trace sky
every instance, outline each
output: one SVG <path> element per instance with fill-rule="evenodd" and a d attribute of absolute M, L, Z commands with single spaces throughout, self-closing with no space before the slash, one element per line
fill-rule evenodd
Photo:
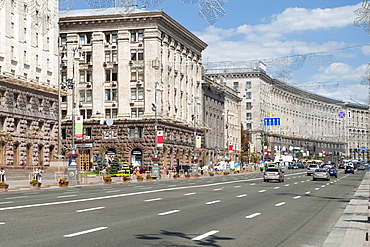
<path fill-rule="evenodd" d="M 211 25 L 204 19 L 199 17 L 200 6 L 196 4 L 183 4 L 194 0 L 151 0 L 156 3 L 163 2 L 158 6 L 151 8 L 147 7 L 147 10 L 162 10 L 209 45 L 203 53 L 203 64 L 230 61 L 237 64 L 241 62 L 261 61 L 266 62 L 267 72 L 271 77 L 280 79 L 287 83 L 330 98 L 348 102 L 366 104 L 369 91 L 369 82 L 364 80 L 367 67 L 370 62 L 370 36 L 363 28 L 354 25 L 355 19 L 360 16 L 353 11 L 362 8 L 362 1 L 350 0 L 278 0 L 272 1 L 224 0 L 223 9 L 226 14 L 218 19 Z M 76 0 L 75 8 L 89 8 L 85 0 Z M 140 1 L 136 3 L 141 7 Z M 199 0 L 203 2 L 207 0 Z"/>

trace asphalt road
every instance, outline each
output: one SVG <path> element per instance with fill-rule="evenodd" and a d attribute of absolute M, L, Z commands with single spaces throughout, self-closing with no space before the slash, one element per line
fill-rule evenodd
<path fill-rule="evenodd" d="M 260 173 L 232 176 L 220 176 L 190 179 L 177 179 L 139 183 L 127 183 L 76 188 L 63 188 L 26 192 L 1 193 L 0 198 L 0 246 L 118 246 L 273 246 L 295 247 L 300 246 L 321 246 L 337 221 L 362 180 L 364 173 L 359 171 L 349 175 L 340 172 L 338 179 L 332 178 L 330 182 L 324 181 L 314 181 L 303 171 L 287 171 L 284 183 L 263 183 Z"/>

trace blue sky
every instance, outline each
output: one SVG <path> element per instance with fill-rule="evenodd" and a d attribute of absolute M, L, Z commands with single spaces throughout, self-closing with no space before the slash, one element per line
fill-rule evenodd
<path fill-rule="evenodd" d="M 283 77 L 267 63 L 268 73 L 273 77 L 281 78 L 286 82 L 328 97 L 345 101 L 366 103 L 368 91 L 368 85 L 362 81 L 369 61 L 370 47 L 370 41 L 369 34 L 360 27 L 354 26 L 354 21 L 357 16 L 354 11 L 362 7 L 362 1 L 340 0 L 287 0 L 265 1 L 227 0 L 223 5 L 226 15 L 220 18 L 212 25 L 208 24 L 206 20 L 198 17 L 200 8 L 197 4 L 191 5 L 185 4 L 178 0 L 164 0 L 159 6 L 146 9 L 151 10 L 162 10 L 178 22 L 201 38 L 209 45 L 203 54 L 203 62 L 238 61 L 271 61 L 279 63 L 293 61 L 289 57 L 304 62 L 300 69 L 288 71 L 287 76 Z M 76 0 L 75 8 L 88 8 L 85 0 Z M 326 58 L 325 66 L 318 67 L 311 61 L 321 61 Z"/>

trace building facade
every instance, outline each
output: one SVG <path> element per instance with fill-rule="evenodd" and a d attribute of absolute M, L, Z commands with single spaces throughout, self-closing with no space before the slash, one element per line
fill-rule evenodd
<path fill-rule="evenodd" d="M 57 149 L 58 125 L 58 47 L 55 41 L 58 36 L 57 21 L 58 1 L 45 1 L 23 2 L 4 0 L 0 5 L 0 54 L 0 166 L 7 168 L 42 166 L 48 166 L 53 159 Z"/>
<path fill-rule="evenodd" d="M 318 159 L 338 161 L 344 158 L 352 158 L 367 157 L 369 153 L 370 135 L 369 130 L 369 110 L 367 106 L 350 104 L 324 97 L 300 89 L 272 78 L 263 72 L 256 69 L 250 69 L 244 72 L 216 73 L 206 73 L 207 77 L 223 80 L 228 86 L 237 89 L 242 100 L 240 113 L 241 122 L 250 135 L 250 153 L 261 159 L 267 159 L 278 161 L 288 156 L 298 159 Z M 278 119 L 279 123 L 266 122 Z M 345 113 L 344 117 L 339 113 Z"/>
<path fill-rule="evenodd" d="M 90 169 L 96 164 L 96 159 L 103 160 L 109 154 L 115 155 L 122 161 L 135 166 L 151 166 L 157 149 L 160 164 L 164 166 L 191 165 L 196 157 L 201 164 L 203 160 L 202 153 L 195 147 L 195 140 L 198 135 L 203 146 L 204 142 L 203 106 L 198 103 L 202 101 L 202 82 L 203 70 L 201 53 L 206 48 L 206 44 L 163 12 L 134 9 L 128 17 L 124 17 L 113 8 L 102 10 L 76 10 L 60 13 L 60 22 L 61 84 L 68 84 L 67 80 L 73 78 L 75 90 L 64 89 L 61 105 L 62 127 L 62 153 L 67 154 L 71 149 L 72 130 L 71 119 L 73 112 L 83 118 L 83 137 L 76 139 L 77 151 L 80 155 L 77 161 L 84 170 Z M 163 145 L 156 146 L 156 129 L 163 134 Z M 74 110 L 72 102 L 74 96 L 76 104 Z"/>

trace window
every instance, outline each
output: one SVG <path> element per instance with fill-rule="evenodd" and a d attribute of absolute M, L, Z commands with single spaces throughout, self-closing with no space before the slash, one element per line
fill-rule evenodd
<path fill-rule="evenodd" d="M 252 109 L 252 102 L 246 102 L 246 109 Z"/>
<path fill-rule="evenodd" d="M 131 118 L 142 118 L 144 115 L 144 108 L 131 108 Z"/>
<path fill-rule="evenodd" d="M 61 102 L 67 102 L 67 96 L 62 96 L 61 98 Z"/>
<path fill-rule="evenodd" d="M 144 30 L 131 30 L 131 42 L 136 42 L 143 41 L 144 35 Z"/>
<path fill-rule="evenodd" d="M 118 97 L 118 93 L 117 89 L 105 89 L 105 101 L 117 101 Z"/>
<path fill-rule="evenodd" d="M 118 113 L 118 109 L 116 108 L 109 108 L 105 109 L 105 117 L 108 118 L 117 118 Z"/>
<path fill-rule="evenodd" d="M 250 89 L 252 85 L 252 82 L 250 81 L 246 81 L 246 89 Z"/>
<path fill-rule="evenodd" d="M 135 128 L 130 128 L 129 131 L 130 138 L 135 138 L 136 137 L 135 132 Z"/>
<path fill-rule="evenodd" d="M 85 128 L 85 139 L 87 136 L 91 138 L 92 133 L 92 129 L 90 128 Z"/>
<path fill-rule="evenodd" d="M 144 88 L 140 87 L 141 88 L 131 88 L 131 100 L 143 100 L 144 98 Z"/>
<path fill-rule="evenodd" d="M 233 83 L 234 89 L 238 89 L 239 87 L 239 82 L 235 82 Z"/>
<path fill-rule="evenodd" d="M 92 100 L 92 90 L 90 89 L 86 90 L 81 90 L 79 91 L 80 97 L 79 101 L 82 102 L 91 102 Z"/>
<path fill-rule="evenodd" d="M 67 37 L 66 34 L 61 34 L 60 37 L 60 44 L 62 45 L 66 45 L 67 41 Z"/>
<path fill-rule="evenodd" d="M 252 118 L 252 113 L 246 113 L 246 120 L 251 120 Z"/>
<path fill-rule="evenodd" d="M 144 50 L 142 49 L 131 49 L 131 60 L 134 61 L 140 61 L 144 60 Z"/>
<path fill-rule="evenodd" d="M 112 62 L 118 62 L 118 51 L 116 50 L 112 50 Z"/>
<path fill-rule="evenodd" d="M 138 128 L 138 138 L 144 138 L 144 128 Z"/>
<path fill-rule="evenodd" d="M 92 80 L 92 72 L 89 70 L 80 70 L 80 77 L 79 81 L 80 83 L 91 82 Z"/>
<path fill-rule="evenodd" d="M 252 98 L 251 93 L 252 92 L 246 92 L 245 96 L 246 96 L 247 99 L 251 99 Z"/>
<path fill-rule="evenodd" d="M 106 80 L 107 82 L 112 81 L 117 81 L 118 77 L 118 74 L 116 69 L 107 69 L 106 71 L 105 69 L 106 76 Z"/>
<path fill-rule="evenodd" d="M 105 32 L 105 39 L 106 43 L 116 43 L 117 41 L 117 32 L 115 31 L 113 32 Z"/>
<path fill-rule="evenodd" d="M 38 111 L 41 112 L 42 111 L 43 101 L 44 100 L 40 99 L 38 101 Z"/>
<path fill-rule="evenodd" d="M 92 116 L 92 109 L 81 109 L 80 111 L 80 115 L 84 118 L 82 119 L 90 119 Z"/>
<path fill-rule="evenodd" d="M 79 44 L 82 45 L 89 44 L 91 43 L 91 39 L 92 33 L 88 32 L 90 33 L 80 33 L 79 36 L 80 39 L 78 40 L 80 41 Z"/>
<path fill-rule="evenodd" d="M 131 81 L 137 81 L 139 80 L 143 81 L 144 79 L 144 72 L 143 68 L 131 68 Z"/>
<path fill-rule="evenodd" d="M 15 132 L 19 132 L 20 126 L 20 119 L 18 118 L 14 118 L 14 130 Z M 5 123 L 5 118 L 4 121 Z"/>
<path fill-rule="evenodd" d="M 5 102 L 5 90 L 0 90 L 0 105 L 3 105 Z"/>
<path fill-rule="evenodd" d="M 61 119 L 66 119 L 67 111 L 68 110 L 62 110 L 61 113 Z"/>

